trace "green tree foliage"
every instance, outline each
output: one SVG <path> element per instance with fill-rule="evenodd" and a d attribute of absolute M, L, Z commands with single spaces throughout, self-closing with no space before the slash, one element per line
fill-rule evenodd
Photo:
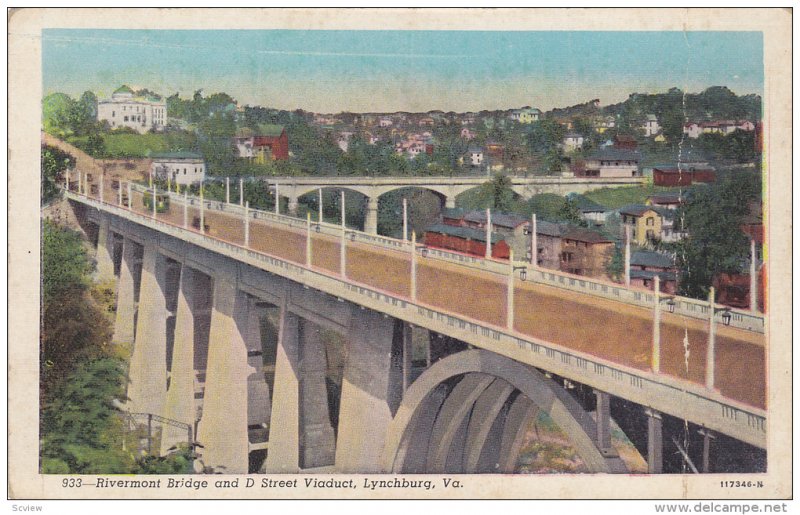
<path fill-rule="evenodd" d="M 42 228 L 42 291 L 43 301 L 47 303 L 64 292 L 76 289 L 85 290 L 88 284 L 88 274 L 92 269 L 78 233 L 58 226 L 49 220 L 44 220 Z"/>
<path fill-rule="evenodd" d="M 693 189 L 686 205 L 678 215 L 678 220 L 682 220 L 688 233 L 687 237 L 676 245 L 677 263 L 682 275 L 680 282 L 681 294 L 699 298 L 705 297 L 715 275 L 722 273 L 738 272 L 744 259 L 748 258 L 749 244 L 746 236 L 741 229 L 742 219 L 748 212 L 748 204 L 760 196 L 760 182 L 758 174 L 745 172 L 723 176 L 719 181 L 708 186 L 700 186 Z"/>
<path fill-rule="evenodd" d="M 40 344 L 40 375 L 41 397 L 45 403 L 59 387 L 78 362 L 89 357 L 101 355 L 111 337 L 110 325 L 104 313 L 88 292 L 90 281 L 88 276 L 91 267 L 79 235 L 72 231 L 60 227 L 49 221 L 44 221 L 42 231 L 42 306 Z"/>
<path fill-rule="evenodd" d="M 59 189 L 63 184 L 65 178 L 63 173 L 68 169 L 74 168 L 75 160 L 73 156 L 54 147 L 48 146 L 43 146 L 41 150 L 41 164 L 42 184 L 41 201 L 42 205 L 46 204 L 59 195 Z"/>
<path fill-rule="evenodd" d="M 123 400 L 125 396 L 124 379 L 124 368 L 119 360 L 103 356 L 78 365 L 65 383 L 61 392 L 42 410 L 41 437 L 42 473 L 73 473 L 90 474 L 130 472 L 133 466 L 133 457 L 122 449 L 123 431 L 118 412 L 111 402 L 115 399 Z"/>
<path fill-rule="evenodd" d="M 586 221 L 581 218 L 577 203 L 573 200 L 566 197 L 559 211 L 558 215 L 561 220 L 580 226 L 585 226 L 587 225 Z"/>
<path fill-rule="evenodd" d="M 624 257 L 622 251 L 619 247 L 615 246 L 611 254 L 611 256 L 606 265 L 606 274 L 613 280 L 619 282 L 624 274 Z"/>
<path fill-rule="evenodd" d="M 45 97 L 42 103 L 43 128 L 47 132 L 58 137 L 64 137 L 70 135 L 85 135 L 97 130 L 97 99 L 93 92 L 85 91 L 77 101 L 62 93 L 54 93 Z"/>
<path fill-rule="evenodd" d="M 549 221 L 563 221 L 562 215 L 565 211 L 566 198 L 555 194 L 546 193 L 532 196 L 527 203 L 531 212 L 536 214 L 538 219 Z"/>
<path fill-rule="evenodd" d="M 518 203 L 515 198 L 515 194 L 512 189 L 510 178 L 502 174 L 496 174 L 491 179 L 480 186 L 463 194 L 458 197 L 457 202 L 459 206 L 468 209 L 483 209 L 490 208 L 496 211 L 505 212 L 515 212 L 518 208 Z"/>

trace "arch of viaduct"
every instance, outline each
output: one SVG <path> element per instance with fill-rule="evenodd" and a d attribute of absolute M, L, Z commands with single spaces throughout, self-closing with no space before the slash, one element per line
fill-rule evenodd
<path fill-rule="evenodd" d="M 251 453 L 269 449 L 259 471 L 275 473 L 320 472 L 380 473 L 385 472 L 513 472 L 526 430 L 540 410 L 547 412 L 569 437 L 590 472 L 625 472 L 625 467 L 610 447 L 608 409 L 600 410 L 597 423 L 569 394 L 532 367 L 484 350 L 466 350 L 465 345 L 443 351 L 440 335 L 429 334 L 426 362 L 412 364 L 412 337 L 421 328 L 337 298 L 122 219 L 101 215 L 97 229 L 97 271 L 104 278 L 117 280 L 117 306 L 113 341 L 131 346 L 127 410 L 153 414 L 194 427 L 202 464 L 217 472 L 248 473 Z M 186 430 L 165 424 L 159 431 L 162 453 L 186 440 Z M 276 315 L 278 334 L 272 350 L 264 342 L 264 320 L 269 309 Z M 327 331 L 341 335 L 338 348 L 323 336 Z"/>
<path fill-rule="evenodd" d="M 430 191 L 439 196 L 445 208 L 454 208 L 456 197 L 465 192 L 480 186 L 490 179 L 486 177 L 411 177 L 297 177 L 271 178 L 266 180 L 279 196 L 288 197 L 289 214 L 296 214 L 299 198 L 322 189 L 345 189 L 359 193 L 367 197 L 367 208 L 365 222 L 365 232 L 377 234 L 377 214 L 379 198 L 386 193 L 406 188 L 416 188 Z M 599 188 L 643 185 L 644 177 L 614 178 L 538 177 L 509 176 L 512 191 L 524 199 L 528 199 L 537 194 L 548 193 L 563 195 L 570 193 L 583 193 Z"/>

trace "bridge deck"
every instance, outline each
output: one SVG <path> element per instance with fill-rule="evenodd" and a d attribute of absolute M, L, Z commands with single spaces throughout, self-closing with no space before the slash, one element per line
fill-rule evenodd
<path fill-rule="evenodd" d="M 517 281 L 515 293 L 515 331 L 616 363 L 645 371 L 649 370 L 652 336 L 652 310 L 607 299 L 589 296 L 545 285 Z M 486 323 L 503 327 L 506 319 L 506 281 L 495 273 L 471 269 L 429 258 L 419 258 L 418 263 L 418 298 L 421 302 Z M 719 325 L 716 337 L 715 386 L 724 397 L 761 409 L 766 408 L 764 335 Z M 706 362 L 707 324 L 700 320 L 662 312 L 661 341 L 661 373 L 704 385 Z M 347 241 L 347 278 L 404 297 L 410 296 L 410 253 Z M 250 219 L 250 248 L 301 264 L 305 263 L 305 231 Z M 244 244 L 244 226 L 240 216 L 206 209 L 205 220 L 210 227 L 207 235 L 237 245 Z M 339 274 L 339 238 L 312 233 L 312 267 Z M 158 219 L 180 226 L 183 222 L 183 206 L 174 204 L 168 213 L 158 213 Z M 141 193 L 135 192 L 131 204 L 136 212 L 150 214 L 143 206 Z M 117 193 L 106 186 L 105 199 L 114 203 Z M 200 212 L 191 206 L 188 214 L 190 222 Z"/>

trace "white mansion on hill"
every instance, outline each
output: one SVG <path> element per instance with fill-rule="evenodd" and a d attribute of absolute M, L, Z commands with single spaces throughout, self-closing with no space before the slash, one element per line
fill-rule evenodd
<path fill-rule="evenodd" d="M 129 127 L 140 133 L 144 133 L 152 129 L 158 130 L 166 126 L 167 116 L 166 101 L 155 97 L 135 97 L 133 90 L 124 85 L 112 93 L 111 99 L 98 102 L 98 109 L 97 113 L 98 121 L 107 121 L 112 128 Z"/>

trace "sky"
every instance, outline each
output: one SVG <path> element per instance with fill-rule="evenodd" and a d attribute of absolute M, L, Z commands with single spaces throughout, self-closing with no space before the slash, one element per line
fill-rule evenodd
<path fill-rule="evenodd" d="M 443 31 L 160 30 L 111 30 L 47 29 L 43 31 L 43 87 L 45 95 L 58 91 L 76 96 L 89 89 L 104 98 L 123 83 L 167 95 L 177 93 L 186 98 L 202 88 L 204 94 L 227 92 L 242 105 L 259 105 L 289 110 L 300 109 L 322 113 L 451 110 L 456 112 L 514 108 L 528 105 L 545 110 L 577 104 L 598 98 L 603 106 L 625 100 L 631 93 L 658 93 L 675 86 L 692 93 L 713 86 L 726 86 L 738 94 L 763 94 L 763 41 L 761 32 L 729 32 Z"/>

